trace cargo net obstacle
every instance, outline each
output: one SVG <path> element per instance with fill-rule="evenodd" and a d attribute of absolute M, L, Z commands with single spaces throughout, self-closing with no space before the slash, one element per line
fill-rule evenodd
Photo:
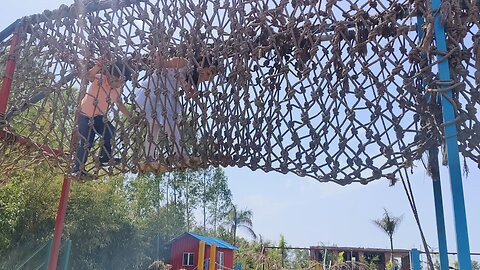
<path fill-rule="evenodd" d="M 382 178 L 395 182 L 401 169 L 410 168 L 430 149 L 442 145 L 444 140 L 441 106 L 435 100 L 444 93 L 439 88 L 452 88 L 460 150 L 464 158 L 480 166 L 479 82 L 480 78 L 480 15 L 477 1 L 445 0 L 439 11 L 446 28 L 448 51 L 443 55 L 449 59 L 452 81 L 445 82 L 438 80 L 436 54 L 433 38 L 433 12 L 425 1 L 303 0 L 280 1 L 159 0 L 131 1 L 78 1 L 73 5 L 23 18 L 18 25 L 19 45 L 15 52 L 16 69 L 6 111 L 1 120 L 0 167 L 3 172 L 28 168 L 45 161 L 69 174 L 79 146 L 78 122 L 80 103 L 90 86 L 85 77 L 89 69 L 101 58 L 106 66 L 120 60 L 132 73 L 132 79 L 124 84 L 121 97 L 130 113 L 128 118 L 111 105 L 105 115 L 114 127 L 115 135 L 111 140 L 112 157 L 120 158 L 119 162 L 109 160 L 106 167 L 99 159 L 104 139 L 97 135 L 83 170 L 98 176 L 138 171 L 138 164 L 146 160 L 145 140 L 154 143 L 156 161 L 166 170 L 171 170 L 209 166 L 236 166 L 312 177 L 322 182 L 331 181 L 343 185 L 358 181 L 363 184 Z M 193 95 L 183 87 L 176 88 L 173 99 L 180 104 L 173 115 L 179 135 L 176 140 L 167 134 L 164 122 L 158 123 L 161 128 L 158 137 L 152 136 L 145 112 L 135 101 L 141 91 L 148 91 L 154 73 L 163 74 L 154 60 L 157 54 L 164 58 L 180 57 L 188 61 L 186 75 L 199 65 L 198 56 L 216 63 L 219 72 L 211 81 L 199 83 Z M 12 37 L 0 42 L 1 71 L 5 70 Z M 152 95 L 164 100 L 172 98 L 161 82 Z M 175 144 L 179 141 L 192 162 L 176 158 Z M 419 38 L 417 23 L 418 15 L 426 19 Z M 155 119 L 167 119 L 164 105 L 163 116 Z"/>

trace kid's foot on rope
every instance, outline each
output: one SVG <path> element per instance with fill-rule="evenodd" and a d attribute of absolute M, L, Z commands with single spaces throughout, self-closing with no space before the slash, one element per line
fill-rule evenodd
<path fill-rule="evenodd" d="M 194 169 L 199 167 L 199 166 L 202 162 L 200 158 L 196 157 L 186 156 L 174 156 L 173 162 L 172 166 L 173 165 L 176 170 L 184 170 L 192 168 Z"/>
<path fill-rule="evenodd" d="M 80 182 L 85 183 L 83 182 L 91 181 L 95 179 L 94 175 L 81 171 L 76 171 L 71 174 L 72 178 L 77 181 Z"/>
<path fill-rule="evenodd" d="M 202 160 L 198 157 L 189 157 L 187 161 L 187 165 L 193 167 L 198 167 L 202 164 Z"/>
<path fill-rule="evenodd" d="M 163 164 L 157 161 L 152 161 L 148 160 L 146 161 L 141 161 L 138 163 L 139 173 L 142 174 L 149 172 L 156 173 L 162 173 L 167 171 L 167 167 Z"/>
<path fill-rule="evenodd" d="M 111 159 L 102 159 L 98 160 L 100 161 L 100 166 L 104 167 L 112 165 L 110 166 L 114 166 L 122 164 L 121 163 L 121 158 L 112 158 L 114 159 L 109 160 Z"/>

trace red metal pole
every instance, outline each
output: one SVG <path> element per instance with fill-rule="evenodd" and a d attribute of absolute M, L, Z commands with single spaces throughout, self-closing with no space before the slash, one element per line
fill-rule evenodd
<path fill-rule="evenodd" d="M 8 140 L 6 141 L 11 141 L 11 143 L 16 143 L 16 144 L 28 147 L 34 147 L 40 150 L 42 150 L 43 154 L 52 157 L 59 157 L 66 156 L 66 153 L 63 152 L 58 149 L 53 148 L 47 145 L 40 144 L 36 143 L 27 137 L 17 134 L 11 132 L 6 130 L 0 130 L 0 140 L 3 139 Z"/>
<path fill-rule="evenodd" d="M 48 270 L 57 270 L 57 265 L 63 230 L 66 211 L 67 207 L 68 199 L 70 188 L 71 181 L 66 175 L 63 182 L 62 189 L 60 198 L 55 227 L 53 240 L 52 243 L 52 247 L 50 253 L 50 257 L 49 261 Z"/>
<path fill-rule="evenodd" d="M 15 57 L 16 52 L 18 45 L 19 36 L 18 29 L 18 24 L 17 27 L 13 34 L 11 42 L 10 49 L 6 63 L 6 67 L 5 72 L 3 78 L 2 85 L 0 93 L 0 112 L 2 118 L 6 111 L 12 83 L 16 64 Z"/>

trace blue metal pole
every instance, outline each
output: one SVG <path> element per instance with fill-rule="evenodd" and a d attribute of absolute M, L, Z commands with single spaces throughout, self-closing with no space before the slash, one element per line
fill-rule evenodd
<path fill-rule="evenodd" d="M 6 28 L 0 32 L 0 42 L 4 41 L 4 40 L 12 34 L 14 34 L 13 33 L 20 21 L 20 19 L 17 19 L 16 21 L 11 24 Z"/>
<path fill-rule="evenodd" d="M 421 270 L 420 259 L 420 254 L 419 250 L 418 250 L 414 248 L 410 250 L 410 269 L 413 270 Z"/>
<path fill-rule="evenodd" d="M 428 165 L 432 166 L 432 181 L 433 187 L 435 208 L 437 231 L 437 235 L 439 248 L 440 266 L 440 270 L 449 270 L 448 253 L 444 214 L 444 209 L 443 205 L 441 183 L 440 178 L 438 156 L 438 146 L 429 150 L 430 164 Z M 424 24 L 424 17 L 421 15 L 417 15 L 417 31 L 420 42 L 424 35 L 422 27 Z M 426 92 L 426 99 L 428 100 L 432 98 L 430 94 Z"/>
<path fill-rule="evenodd" d="M 435 166 L 432 170 L 433 189 L 434 193 L 435 209 L 437 228 L 437 234 L 439 247 L 440 265 L 440 270 L 449 270 L 448 253 L 446 236 L 445 221 L 444 216 L 441 185 L 438 161 L 438 148 L 434 148 L 429 151 L 429 155 L 431 156 L 432 166 Z"/>
<path fill-rule="evenodd" d="M 465 206 L 461 170 L 456 127 L 454 106 L 450 101 L 452 98 L 452 90 L 450 89 L 443 93 L 441 99 L 443 118 L 445 133 L 445 139 L 447 154 L 452 196 L 455 224 L 456 239 L 458 254 L 458 262 L 460 270 L 471 270 L 472 266 L 471 262 L 468 233 Z M 437 49 L 443 53 L 447 53 L 446 39 L 445 29 L 441 22 L 439 10 L 441 4 L 441 0 L 432 0 L 432 10 L 435 16 L 434 23 L 434 28 L 436 44 Z M 451 81 L 448 59 L 442 59 L 443 55 L 439 54 L 436 59 L 440 61 L 438 65 L 440 81 L 448 83 Z M 439 84 L 441 91 L 444 85 Z"/>

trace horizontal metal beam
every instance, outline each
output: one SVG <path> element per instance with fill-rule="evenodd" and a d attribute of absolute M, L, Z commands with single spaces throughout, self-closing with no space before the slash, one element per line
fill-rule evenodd
<path fill-rule="evenodd" d="M 19 19 L 17 19 L 17 20 L 8 26 L 3 30 L 0 33 L 0 42 L 2 42 L 11 35 L 12 35 L 16 27 L 21 20 Z"/>

